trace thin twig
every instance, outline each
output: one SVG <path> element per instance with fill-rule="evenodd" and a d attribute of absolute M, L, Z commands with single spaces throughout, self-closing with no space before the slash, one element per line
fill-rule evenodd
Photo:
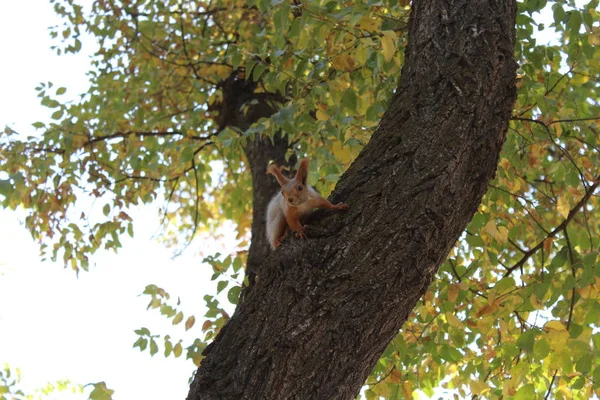
<path fill-rule="evenodd" d="M 545 395 L 544 400 L 547 400 L 550 394 L 551 390 L 552 387 L 556 377 L 558 370 L 555 370 L 554 374 L 553 375 L 547 391 Z"/>

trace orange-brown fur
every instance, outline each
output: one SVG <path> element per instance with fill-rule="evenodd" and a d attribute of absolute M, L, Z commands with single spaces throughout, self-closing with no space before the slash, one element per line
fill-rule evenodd
<path fill-rule="evenodd" d="M 267 168 L 267 172 L 275 176 L 281 187 L 281 192 L 275 195 L 270 202 L 267 211 L 267 235 L 272 248 L 278 247 L 286 237 L 288 228 L 295 231 L 297 237 L 304 238 L 304 229 L 300 222 L 301 218 L 309 213 L 316 208 L 323 208 L 337 210 L 346 210 L 350 207 L 343 203 L 333 204 L 319 195 L 314 188 L 310 187 L 307 183 L 309 159 L 302 159 L 299 166 L 295 178 L 289 179 L 284 176 L 276 165 L 272 164 Z"/>

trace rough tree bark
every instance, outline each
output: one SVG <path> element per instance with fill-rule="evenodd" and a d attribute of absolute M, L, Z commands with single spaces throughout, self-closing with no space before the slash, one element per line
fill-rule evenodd
<path fill-rule="evenodd" d="M 208 350 L 191 386 L 188 399 L 353 399 L 388 343 L 397 333 L 475 211 L 495 170 L 516 95 L 514 51 L 516 0 L 424 0 L 414 2 L 409 25 L 409 43 L 397 93 L 370 142 L 342 178 L 332 196 L 334 200 L 347 202 L 351 208 L 347 214 L 323 215 L 312 219 L 311 239 L 289 241 L 268 257 L 259 270 L 255 285 Z"/>

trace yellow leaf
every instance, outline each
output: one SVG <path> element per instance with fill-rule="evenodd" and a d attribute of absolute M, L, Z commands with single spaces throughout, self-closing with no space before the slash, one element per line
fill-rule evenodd
<path fill-rule="evenodd" d="M 460 289 L 460 285 L 458 284 L 451 284 L 448 288 L 448 299 L 450 302 L 454 302 L 456 299 Z"/>
<path fill-rule="evenodd" d="M 566 198 L 562 195 L 558 198 L 557 207 L 557 209 L 560 214 L 565 218 L 567 218 L 569 214 L 570 208 L 569 204 Z"/>
<path fill-rule="evenodd" d="M 329 120 L 330 116 L 326 113 L 320 110 L 317 110 L 316 113 L 317 120 L 322 121 L 324 121 Z"/>
<path fill-rule="evenodd" d="M 341 142 L 337 141 L 333 143 L 332 148 L 333 155 L 334 155 L 336 160 L 340 161 L 341 163 L 346 164 L 350 162 L 351 161 L 351 157 L 350 150 L 348 146 L 343 146 Z"/>
<path fill-rule="evenodd" d="M 506 227 L 501 226 L 497 227 L 495 222 L 492 218 L 486 225 L 485 228 L 486 232 L 498 242 L 502 244 L 506 242 L 508 238 L 508 231 Z"/>
<path fill-rule="evenodd" d="M 372 390 L 378 395 L 384 398 L 388 398 L 391 396 L 392 392 L 390 385 L 388 385 L 384 383 L 379 383 L 381 384 L 374 385 L 371 390 Z"/>
<path fill-rule="evenodd" d="M 489 385 L 485 382 L 477 380 L 470 382 L 470 387 L 472 394 L 476 395 L 480 395 L 490 390 L 490 389 Z"/>
<path fill-rule="evenodd" d="M 565 347 L 569 338 L 569 333 L 564 325 L 560 321 L 554 320 L 555 321 L 550 321 L 545 324 L 544 329 L 547 332 L 546 335 L 548 342 L 552 350 L 560 353 Z"/>
<path fill-rule="evenodd" d="M 587 157 L 581 157 L 579 160 L 586 169 L 591 170 L 595 167 L 592 166 L 594 165 L 592 161 Z M 578 190 L 575 188 L 569 188 L 571 189 L 575 189 L 576 192 Z"/>
<path fill-rule="evenodd" d="M 177 343 L 173 348 L 173 352 L 175 356 L 175 357 L 179 357 L 181 355 L 182 351 L 182 347 L 181 343 Z"/>
<path fill-rule="evenodd" d="M 172 322 L 173 325 L 179 324 L 183 319 L 183 313 L 180 311 L 175 317 Z"/>
<path fill-rule="evenodd" d="M 554 129 L 558 138 L 560 138 L 562 134 L 562 127 L 560 123 L 556 123 L 558 124 L 554 124 Z"/>
<path fill-rule="evenodd" d="M 484 230 L 492 237 L 493 237 L 497 234 L 497 230 L 496 225 L 493 219 L 490 219 L 486 224 Z"/>
<path fill-rule="evenodd" d="M 486 305 L 479 310 L 476 315 L 479 317 L 483 316 L 488 315 L 494 312 L 496 308 L 497 308 L 495 302 L 494 304 L 490 304 Z"/>
<path fill-rule="evenodd" d="M 455 328 L 461 328 L 461 322 L 454 314 L 450 312 L 446 312 L 445 314 L 447 322 L 448 320 L 449 325 Z"/>
<path fill-rule="evenodd" d="M 342 78 L 341 80 L 339 77 L 334 80 L 329 80 L 327 83 L 331 90 L 335 92 L 341 92 L 345 90 L 351 86 L 349 82 Z"/>
<path fill-rule="evenodd" d="M 418 313 L 419 311 L 419 316 L 423 319 L 427 319 L 428 316 L 433 314 L 429 311 L 431 310 L 425 305 L 423 305 L 419 308 Z"/>
<path fill-rule="evenodd" d="M 385 60 L 389 62 L 395 54 L 396 46 L 395 48 L 396 34 L 392 31 L 386 31 L 382 32 L 383 36 L 381 38 L 383 52 Z"/>
<path fill-rule="evenodd" d="M 508 398 L 512 398 L 516 393 L 516 387 L 515 383 L 513 379 L 505 379 L 503 383 L 502 393 L 504 397 Z"/>
<path fill-rule="evenodd" d="M 535 143 L 530 146 L 529 150 L 528 159 L 530 167 L 534 167 L 537 165 L 542 152 L 542 145 L 540 144 Z"/>
<path fill-rule="evenodd" d="M 566 331 L 550 331 L 547 335 L 548 341 L 552 350 L 560 353 L 565 347 L 567 343 L 569 337 L 569 333 L 565 330 Z"/>
<path fill-rule="evenodd" d="M 505 321 L 501 319 L 499 320 L 499 324 L 500 334 L 501 332 L 502 336 L 506 336 L 507 335 L 510 328 L 509 324 Z"/>
<path fill-rule="evenodd" d="M 498 228 L 498 234 L 495 238 L 499 243 L 503 244 L 507 242 L 508 238 L 508 230 L 506 227 L 502 226 L 501 226 L 499 227 Z"/>
<path fill-rule="evenodd" d="M 595 277 L 595 283 L 587 286 L 583 288 L 580 288 L 576 289 L 580 296 L 584 299 L 600 299 L 600 277 Z"/>
<path fill-rule="evenodd" d="M 535 294 L 532 294 L 530 297 L 530 303 L 534 309 L 535 309 L 539 310 L 544 308 L 542 303 L 540 301 Z"/>
<path fill-rule="evenodd" d="M 482 334 L 487 334 L 490 330 L 493 324 L 495 323 L 496 319 L 491 317 L 483 317 L 485 318 L 480 318 L 477 322 L 476 327 L 480 330 Z M 488 307 L 490 306 L 485 306 Z"/>
<path fill-rule="evenodd" d="M 358 64 L 357 60 L 353 56 L 346 54 L 342 54 L 333 58 L 331 62 L 332 66 L 337 70 L 350 71 L 354 70 Z"/>
<path fill-rule="evenodd" d="M 510 379 L 513 383 L 515 388 L 521 384 L 526 378 L 528 373 L 529 373 L 529 364 L 524 362 L 515 365 L 512 367 L 510 372 L 512 377 Z"/>
<path fill-rule="evenodd" d="M 365 64 L 367 60 L 369 53 L 369 49 L 365 45 L 361 43 L 356 49 L 354 53 L 358 63 L 361 65 Z"/>
<path fill-rule="evenodd" d="M 407 380 L 403 382 L 403 393 L 406 399 L 410 399 L 413 392 L 412 383 L 411 381 Z"/>
<path fill-rule="evenodd" d="M 371 17 L 366 16 L 362 16 L 360 19 L 358 24 L 359 28 L 370 32 L 374 32 L 378 30 L 379 28 L 379 20 Z"/>
<path fill-rule="evenodd" d="M 555 320 L 551 321 L 550 321 L 545 324 L 544 329 L 550 331 L 566 331 L 566 327 L 564 326 L 562 322 Z"/>
<path fill-rule="evenodd" d="M 589 44 L 594 46 L 599 45 L 600 45 L 600 27 L 593 27 L 592 29 L 592 33 L 589 34 L 588 38 Z"/>

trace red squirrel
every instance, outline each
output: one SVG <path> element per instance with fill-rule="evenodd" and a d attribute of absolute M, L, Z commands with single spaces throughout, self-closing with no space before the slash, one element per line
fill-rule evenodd
<path fill-rule="evenodd" d="M 305 158 L 301 160 L 295 179 L 289 179 L 283 176 L 279 168 L 274 164 L 269 165 L 267 172 L 275 176 L 281 187 L 281 191 L 272 198 L 267 208 L 266 227 L 267 237 L 272 249 L 279 247 L 285 238 L 289 228 L 296 232 L 297 238 L 305 238 L 304 229 L 300 222 L 300 218 L 307 215 L 315 208 L 322 208 L 336 210 L 348 210 L 349 206 L 343 203 L 333 204 L 319 195 L 315 189 L 307 184 L 308 170 L 309 160 Z"/>

